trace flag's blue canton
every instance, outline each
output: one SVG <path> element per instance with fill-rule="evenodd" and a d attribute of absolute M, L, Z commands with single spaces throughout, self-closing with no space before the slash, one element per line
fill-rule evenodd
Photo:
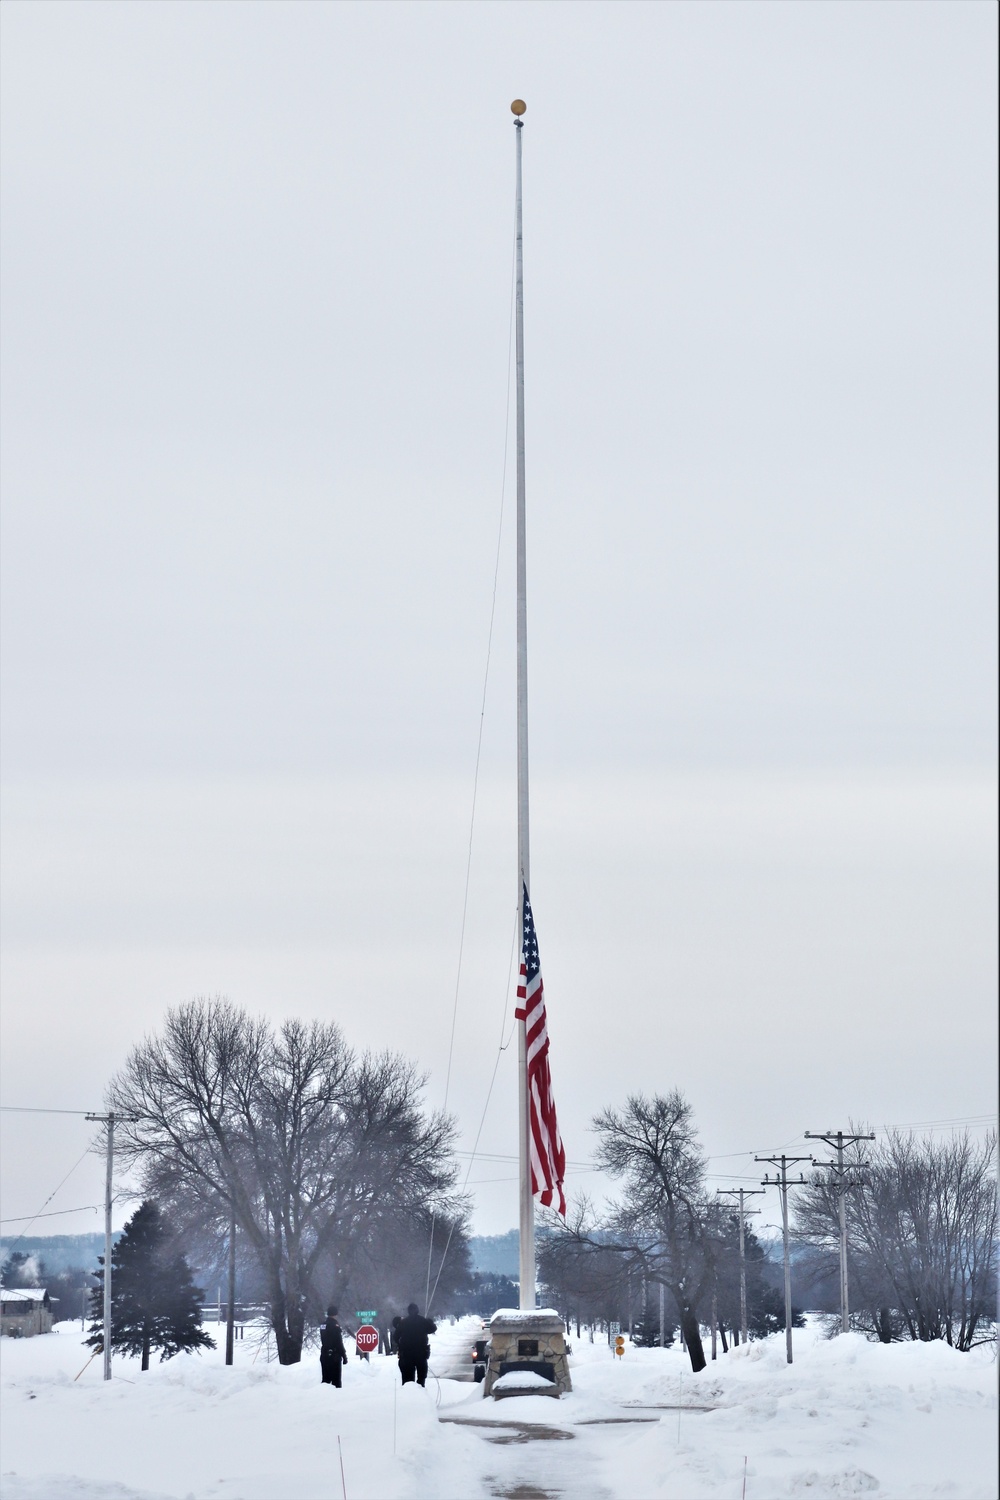
<path fill-rule="evenodd" d="M 526 979 L 530 982 L 540 971 L 539 949 L 528 894 L 525 886 L 523 898 L 523 957 L 526 968 Z"/>

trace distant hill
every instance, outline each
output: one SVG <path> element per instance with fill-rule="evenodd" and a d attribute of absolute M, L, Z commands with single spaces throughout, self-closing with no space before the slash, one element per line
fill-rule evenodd
<path fill-rule="evenodd" d="M 52 1275 L 71 1268 L 95 1269 L 104 1249 L 104 1235 L 99 1233 L 44 1236 L 0 1236 L 0 1263 L 14 1250 L 40 1258 Z M 515 1229 L 497 1236 L 473 1236 L 469 1242 L 473 1270 L 482 1273 L 493 1273 L 517 1278 L 519 1271 L 519 1232 Z M 119 1239 L 120 1231 L 115 1231 L 114 1240 Z"/>
<path fill-rule="evenodd" d="M 50 1274 L 56 1274 L 70 1268 L 94 1269 L 104 1249 L 104 1236 L 100 1232 L 76 1235 L 28 1236 L 21 1238 L 14 1236 L 0 1237 L 0 1262 L 14 1249 L 42 1260 Z M 519 1275 L 519 1233 L 516 1228 L 501 1235 L 472 1236 L 469 1241 L 472 1270 L 479 1273 L 492 1273 L 517 1279 Z M 120 1231 L 115 1231 L 114 1240 L 119 1239 Z"/>
<path fill-rule="evenodd" d="M 7 1236 L 0 1238 L 0 1262 L 4 1261 L 13 1250 L 35 1257 L 44 1262 L 47 1271 L 51 1274 L 57 1274 L 71 1268 L 81 1268 L 89 1270 L 97 1267 L 98 1259 L 104 1252 L 104 1233 L 89 1233 L 76 1235 L 32 1236 Z M 115 1242 L 120 1236 L 121 1231 L 116 1231 L 112 1237 Z"/>
<path fill-rule="evenodd" d="M 471 1236 L 469 1242 L 469 1247 L 473 1271 L 481 1273 L 494 1273 L 517 1279 L 519 1275 L 519 1230 L 513 1229 L 502 1235 L 494 1236 Z"/>

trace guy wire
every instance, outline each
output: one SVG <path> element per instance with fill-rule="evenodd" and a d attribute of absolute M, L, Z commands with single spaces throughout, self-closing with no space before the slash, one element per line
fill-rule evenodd
<path fill-rule="evenodd" d="M 514 314 L 516 248 L 515 244 L 512 249 L 509 315 L 505 427 L 500 505 L 485 666 L 477 740 L 459 948 L 449 1046 L 443 1109 L 447 1109 L 450 1087 L 468 908 L 474 835 L 485 713 L 495 620 L 496 600 L 501 553 L 509 452 L 510 404 Z M 429 1303 L 434 1230 L 436 1215 L 432 1211 L 425 1290 L 425 1311 Z"/>

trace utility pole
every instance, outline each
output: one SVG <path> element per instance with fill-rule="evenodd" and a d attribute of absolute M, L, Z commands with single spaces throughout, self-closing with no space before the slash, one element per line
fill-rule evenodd
<path fill-rule="evenodd" d="M 228 1257 L 228 1286 L 225 1365 L 233 1365 L 234 1359 L 235 1283 L 236 1285 L 236 1222 L 235 1201 L 231 1194 Z"/>
<path fill-rule="evenodd" d="M 112 1192 L 115 1113 L 110 1111 L 107 1115 L 87 1114 L 86 1119 L 105 1123 L 106 1129 L 105 1237 L 103 1292 L 103 1380 L 111 1380 L 111 1272 L 112 1250 Z"/>
<path fill-rule="evenodd" d="M 849 1188 L 860 1184 L 860 1178 L 855 1182 L 847 1182 L 845 1175 L 847 1168 L 844 1161 L 844 1147 L 862 1141 L 874 1141 L 875 1133 L 857 1133 L 832 1130 L 826 1133 L 805 1132 L 805 1139 L 820 1139 L 837 1151 L 837 1160 L 833 1162 L 816 1162 L 817 1165 L 829 1167 L 835 1173 L 838 1186 L 840 1243 L 840 1283 L 841 1333 L 849 1333 L 849 1295 L 847 1249 L 846 1193 Z M 862 1161 L 851 1162 L 851 1169 L 863 1168 L 866 1164 Z"/>
<path fill-rule="evenodd" d="M 663 1282 L 660 1280 L 658 1289 L 659 1293 L 659 1346 L 661 1349 L 665 1348 L 665 1330 L 664 1326 L 665 1310 L 665 1290 Z"/>
<path fill-rule="evenodd" d="M 806 1179 L 800 1174 L 799 1179 L 788 1179 L 788 1167 L 804 1162 L 813 1163 L 813 1157 L 789 1157 L 782 1154 L 777 1156 L 755 1156 L 755 1161 L 770 1163 L 780 1168 L 780 1174 L 772 1179 L 767 1173 L 762 1181 L 762 1187 L 777 1186 L 780 1194 L 782 1213 L 786 1350 L 786 1359 L 789 1364 L 793 1363 L 792 1342 L 792 1321 L 788 1206 L 788 1189 L 790 1185 L 806 1185 Z"/>
<path fill-rule="evenodd" d="M 750 1190 L 741 1187 L 732 1189 L 717 1189 L 718 1195 L 739 1196 L 739 1247 L 740 1269 L 740 1338 L 745 1345 L 748 1341 L 747 1291 L 746 1278 L 745 1243 L 744 1221 L 747 1214 L 760 1212 L 755 1209 L 747 1209 L 743 1206 L 747 1197 L 765 1194 L 765 1188 Z"/>

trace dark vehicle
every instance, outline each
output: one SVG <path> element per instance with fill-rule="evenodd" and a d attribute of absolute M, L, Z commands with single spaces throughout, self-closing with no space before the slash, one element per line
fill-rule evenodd
<path fill-rule="evenodd" d="M 485 1378 L 488 1360 L 488 1339 L 478 1339 L 474 1344 L 471 1353 L 473 1364 L 474 1379 L 476 1383 L 482 1382 Z"/>

